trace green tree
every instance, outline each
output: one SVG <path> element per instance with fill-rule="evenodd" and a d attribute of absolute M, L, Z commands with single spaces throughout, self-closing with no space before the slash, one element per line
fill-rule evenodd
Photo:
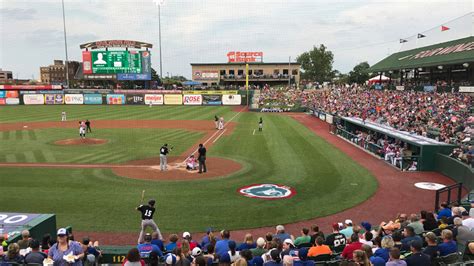
<path fill-rule="evenodd" d="M 313 49 L 307 52 L 305 52 L 297 57 L 297 62 L 301 64 L 302 71 L 301 75 L 303 79 L 314 81 L 323 82 L 332 80 L 334 74 L 332 68 L 334 57 L 333 53 L 327 49 L 325 45 L 321 44 L 319 47 L 313 46 Z"/>
<path fill-rule="evenodd" d="M 362 84 L 366 82 L 369 78 L 368 68 L 369 70 L 370 66 L 368 63 L 368 62 L 362 62 L 355 66 L 352 71 L 349 72 L 349 82 L 352 83 Z"/>

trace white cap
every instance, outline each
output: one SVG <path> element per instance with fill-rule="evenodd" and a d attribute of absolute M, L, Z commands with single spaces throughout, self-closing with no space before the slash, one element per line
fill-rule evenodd
<path fill-rule="evenodd" d="M 198 247 L 195 247 L 192 251 L 192 256 L 194 257 L 198 256 L 202 254 L 202 250 Z"/>
<path fill-rule="evenodd" d="M 286 239 L 285 238 L 284 243 L 294 246 L 294 244 L 292 240 L 290 239 Z"/>
<path fill-rule="evenodd" d="M 188 232 L 184 232 L 182 236 L 184 238 L 190 237 L 192 235 Z"/>
<path fill-rule="evenodd" d="M 346 225 L 351 224 L 353 224 L 352 220 L 348 219 L 346 219 L 345 222 Z"/>
<path fill-rule="evenodd" d="M 281 231 L 285 230 L 284 226 L 282 225 L 277 225 L 276 228 L 277 231 Z"/>
<path fill-rule="evenodd" d="M 174 265 L 176 262 L 176 256 L 173 254 L 170 253 L 166 255 L 165 262 L 168 265 Z"/>
<path fill-rule="evenodd" d="M 67 235 L 67 230 L 64 228 L 60 228 L 57 232 L 58 237 L 60 235 Z"/>

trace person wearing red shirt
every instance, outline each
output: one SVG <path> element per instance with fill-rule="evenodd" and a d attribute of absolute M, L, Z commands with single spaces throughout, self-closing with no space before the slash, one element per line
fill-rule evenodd
<path fill-rule="evenodd" d="M 345 246 L 345 247 L 341 255 L 342 257 L 346 259 L 351 260 L 353 259 L 353 252 L 356 250 L 361 249 L 363 244 L 359 242 L 359 238 L 358 234 L 354 233 L 355 234 L 352 234 L 350 239 L 351 243 Z"/>

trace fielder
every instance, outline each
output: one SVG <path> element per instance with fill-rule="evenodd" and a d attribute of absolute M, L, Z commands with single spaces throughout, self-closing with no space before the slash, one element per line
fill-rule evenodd
<path fill-rule="evenodd" d="M 261 116 L 258 124 L 259 131 L 262 131 L 263 129 L 263 120 Z"/>
<path fill-rule="evenodd" d="M 86 126 L 84 122 L 83 121 L 79 121 L 80 126 L 79 127 L 79 131 L 80 137 L 81 139 L 85 139 L 86 135 Z"/>
<path fill-rule="evenodd" d="M 146 228 L 146 227 L 150 226 L 154 232 L 157 232 L 161 241 L 163 238 L 161 233 L 159 229 L 153 219 L 153 216 L 156 210 L 154 206 L 155 205 L 155 201 L 154 199 L 150 199 L 148 203 L 148 205 L 140 205 L 135 209 L 141 212 L 141 218 L 142 218 L 140 235 L 139 236 L 138 240 L 138 244 L 141 244 L 143 242 L 143 238 Z"/>
<path fill-rule="evenodd" d="M 67 121 L 67 119 L 66 112 L 64 111 L 62 111 L 61 116 L 61 121 Z"/>
<path fill-rule="evenodd" d="M 224 128 L 224 118 L 222 117 L 220 117 L 218 124 L 218 129 L 221 130 Z"/>

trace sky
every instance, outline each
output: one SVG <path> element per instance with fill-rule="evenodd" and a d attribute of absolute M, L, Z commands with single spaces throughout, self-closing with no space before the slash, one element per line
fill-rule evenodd
<path fill-rule="evenodd" d="M 334 55 L 333 68 L 347 74 L 357 63 L 365 61 L 372 65 L 394 52 L 473 35 L 473 0 L 424 1 L 416 0 L 392 1 L 368 0 L 320 0 L 164 0 L 161 6 L 162 55 L 163 75 L 181 75 L 191 78 L 191 63 L 227 62 L 226 54 L 230 51 L 263 51 L 265 62 L 282 62 L 295 61 L 297 56 L 323 43 Z M 54 59 L 65 59 L 65 51 L 61 0 L 0 0 L 0 68 L 13 71 L 14 78 L 39 79 L 39 67 L 52 64 Z M 81 61 L 80 44 L 98 40 L 125 39 L 152 43 L 152 67 L 159 71 L 159 52 L 158 8 L 155 0 L 64 0 L 66 19 L 67 45 L 69 60 Z M 441 33 L 439 25 L 447 25 L 451 29 Z M 418 33 L 424 33 L 427 37 L 420 39 L 413 37 Z M 410 41 L 400 46 L 399 38 L 404 38 Z"/>

